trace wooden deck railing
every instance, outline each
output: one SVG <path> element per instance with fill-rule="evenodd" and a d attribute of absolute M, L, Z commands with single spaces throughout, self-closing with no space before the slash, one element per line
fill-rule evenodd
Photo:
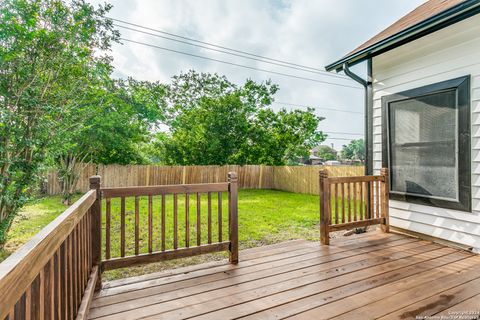
<path fill-rule="evenodd" d="M 215 183 L 134 187 L 104 188 L 100 190 L 105 201 L 105 234 L 104 259 L 102 263 L 102 270 L 107 270 L 152 262 L 161 261 L 221 251 L 229 251 L 231 263 L 238 263 L 237 180 L 237 174 L 232 172 L 228 174 L 228 182 L 222 183 Z M 127 210 L 133 215 L 129 229 L 127 225 Z M 145 204 L 146 214 L 142 215 L 140 211 L 142 200 Z M 120 244 L 117 250 L 112 249 L 113 238 Z M 227 193 L 227 208 L 224 208 L 223 193 Z M 202 198 L 206 198 L 207 207 L 202 208 Z M 114 229 L 111 224 L 115 221 L 119 228 Z M 127 238 L 133 239 L 133 243 L 127 242 Z M 127 237 L 127 232 L 133 233 L 131 237 Z M 113 205 L 113 200 L 117 200 L 117 206 Z M 217 213 L 211 213 L 214 206 Z M 129 203 L 128 198 L 134 198 Z M 128 203 L 132 205 L 127 209 Z M 117 208 L 116 213 L 112 208 Z M 142 217 L 146 218 L 142 223 Z M 142 246 L 145 252 L 141 252 Z"/>
<path fill-rule="evenodd" d="M 0 319 L 72 319 L 78 315 L 82 318 L 82 314 L 88 309 L 88 302 L 91 298 L 98 273 L 98 262 L 92 245 L 95 240 L 95 231 L 99 232 L 98 213 L 95 209 L 97 204 L 97 191 L 91 190 L 84 195 L 63 213 L 43 229 L 32 239 L 0 264 Z"/>
<path fill-rule="evenodd" d="M 385 232 L 389 232 L 389 208 L 388 204 L 389 194 L 389 183 L 388 170 L 382 167 L 380 176 L 334 177 L 328 177 L 326 170 L 320 170 L 320 238 L 322 244 L 329 244 L 329 232 L 334 231 L 350 229 L 372 225 L 380 224 Z"/>
<path fill-rule="evenodd" d="M 90 190 L 27 243 L 0 264 L 0 319 L 85 319 L 95 290 L 100 288 L 101 280 L 101 273 L 105 270 L 151 262 L 172 259 L 225 250 L 230 251 L 230 263 L 238 263 L 237 174 L 231 172 L 227 183 L 117 188 L 100 188 L 100 176 L 90 177 Z M 127 223 L 126 197 L 134 197 L 134 247 L 132 255 L 127 255 L 128 250 L 126 241 Z M 145 196 L 148 200 L 147 225 L 148 232 L 146 253 L 140 252 L 140 199 Z M 119 228 L 120 251 L 119 256 L 112 257 L 111 245 L 114 228 L 112 222 L 115 215 L 112 204 L 114 199 L 120 199 Z M 180 194 L 184 197 L 185 218 L 184 246 L 180 247 L 178 228 L 178 200 Z M 196 242 L 190 239 L 190 195 L 196 195 Z M 201 193 L 207 193 L 207 228 L 206 244 L 202 244 Z M 173 197 L 173 239 L 169 242 L 166 219 L 168 194 Z M 228 220 L 226 231 L 223 227 L 224 216 L 222 193 L 228 193 Z M 155 251 L 153 233 L 160 233 L 160 250 Z M 160 227 L 154 229 L 154 215 L 160 215 Z M 217 208 L 216 217 L 220 223 L 213 223 L 212 210 L 213 206 Z M 158 199 L 161 203 L 159 212 L 153 212 L 154 204 Z M 105 219 L 102 219 L 102 195 L 105 200 Z M 217 206 L 212 204 L 212 194 L 217 196 Z M 101 245 L 104 231 L 105 246 Z M 223 236 L 228 230 L 226 242 Z M 214 233 L 213 226 L 216 226 L 218 231 Z M 169 243 L 173 244 L 170 250 Z"/>

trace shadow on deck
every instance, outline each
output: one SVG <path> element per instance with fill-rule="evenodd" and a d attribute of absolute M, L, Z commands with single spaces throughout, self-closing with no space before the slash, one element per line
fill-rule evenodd
<path fill-rule="evenodd" d="M 390 233 L 369 232 L 365 234 L 332 240 L 330 247 L 307 241 L 293 241 L 241 251 L 239 265 L 231 265 L 227 261 L 203 264 L 171 271 L 118 280 L 105 283 L 102 290 L 95 294 L 88 317 L 92 319 L 183 319 L 187 318 L 204 319 L 231 319 L 236 318 L 259 319 L 280 319 L 288 317 L 295 319 L 371 319 L 375 318 L 410 319 L 420 315 L 447 315 L 460 311 L 480 311 L 480 257 L 467 252 L 411 237 Z"/>

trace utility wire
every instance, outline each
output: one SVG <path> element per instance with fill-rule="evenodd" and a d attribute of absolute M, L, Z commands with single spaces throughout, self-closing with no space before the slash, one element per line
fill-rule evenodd
<path fill-rule="evenodd" d="M 241 54 L 234 53 L 205 46 L 196 44 L 189 42 L 168 37 L 157 34 L 136 29 L 120 25 L 115 23 L 114 26 L 126 29 L 132 31 L 164 39 L 181 43 L 205 49 L 221 53 L 243 58 L 283 67 L 310 73 L 317 74 L 322 76 L 326 76 L 348 80 L 352 80 L 349 78 L 344 76 L 340 76 L 336 74 L 310 70 L 305 67 L 299 67 L 293 66 L 289 64 L 275 62 L 264 60 L 264 58 L 261 59 Z"/>
<path fill-rule="evenodd" d="M 362 89 L 361 87 L 355 86 L 346 85 L 332 82 L 325 81 L 304 77 L 268 70 L 234 63 L 221 60 L 198 55 L 176 50 L 168 48 L 146 43 L 124 38 L 119 38 L 121 40 L 141 45 L 159 49 L 189 56 L 207 60 L 239 67 L 278 75 L 309 81 L 326 84 L 337 86 L 352 88 L 357 89 Z"/>
<path fill-rule="evenodd" d="M 341 132 L 325 131 L 321 130 L 322 132 L 331 134 L 335 134 L 350 135 L 354 135 L 359 136 L 359 135 L 363 136 L 365 134 L 363 133 L 355 133 Z"/>
<path fill-rule="evenodd" d="M 327 137 L 326 139 L 337 140 L 341 140 L 350 141 L 355 139 L 352 138 L 338 138 L 332 137 Z"/>
<path fill-rule="evenodd" d="M 108 18 L 114 21 L 148 30 L 186 40 L 218 48 L 223 49 L 230 51 L 248 55 L 259 58 L 289 65 L 320 72 L 325 74 L 325 75 L 343 78 L 346 79 L 350 79 L 349 77 L 342 75 L 337 74 L 333 74 L 324 70 L 317 68 L 307 66 L 286 61 L 267 57 L 260 55 L 247 52 L 215 44 L 191 38 L 186 37 L 172 33 L 144 26 L 137 24 L 114 18 Z"/>
<path fill-rule="evenodd" d="M 336 109 L 337 108 L 323 107 L 319 107 L 311 105 L 301 105 L 292 103 L 280 102 L 276 102 L 275 100 L 274 104 L 284 105 L 289 106 L 305 108 L 310 108 L 324 110 L 329 110 L 333 111 L 342 112 L 353 114 L 363 114 L 362 112 L 346 110 Z"/>

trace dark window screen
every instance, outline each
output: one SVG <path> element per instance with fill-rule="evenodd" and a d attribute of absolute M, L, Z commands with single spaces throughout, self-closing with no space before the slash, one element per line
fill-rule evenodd
<path fill-rule="evenodd" d="M 382 96 L 382 165 L 389 168 L 390 176 L 390 199 L 431 206 L 471 212 L 471 137 L 470 114 L 470 76 L 464 76 L 388 95 Z"/>
<path fill-rule="evenodd" d="M 452 89 L 431 94 L 397 101 L 391 102 L 389 116 L 391 169 L 391 190 L 395 192 L 449 200 L 458 200 L 458 144 L 457 140 L 458 124 L 458 117 L 456 97 L 456 90 Z"/>

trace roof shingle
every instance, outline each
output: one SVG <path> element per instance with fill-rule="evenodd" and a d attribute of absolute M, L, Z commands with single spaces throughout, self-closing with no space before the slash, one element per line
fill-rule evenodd
<path fill-rule="evenodd" d="M 364 43 L 345 56 L 349 56 L 356 53 L 400 32 L 444 11 L 465 1 L 466 0 L 429 0 L 412 11 L 381 32 L 373 37 L 371 39 Z"/>

